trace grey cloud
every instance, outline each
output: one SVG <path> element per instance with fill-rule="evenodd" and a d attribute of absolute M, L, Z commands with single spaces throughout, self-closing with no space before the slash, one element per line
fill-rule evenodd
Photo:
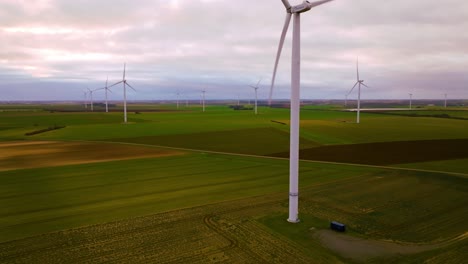
<path fill-rule="evenodd" d="M 141 95 L 164 98 L 174 96 L 165 94 L 175 89 L 182 89 L 196 94 L 200 87 L 207 86 L 212 96 L 235 97 L 246 83 L 254 82 L 259 77 L 270 78 L 285 13 L 281 1 L 179 1 L 179 9 L 170 9 L 171 1 L 138 0 L 79 1 L 56 0 L 34 12 L 11 2 L 0 3 L 0 34 L 3 48 L 0 60 L 2 68 L 9 69 L 2 74 L 4 79 L 26 78 L 31 86 L 37 81 L 59 82 L 65 91 L 76 90 L 81 79 L 82 85 L 102 85 L 107 75 L 113 80 L 121 78 L 123 62 L 128 62 L 128 78 L 138 84 Z M 335 1 L 302 15 L 302 79 L 305 97 L 314 98 L 342 98 L 354 79 L 356 56 L 360 57 L 362 71 L 368 80 L 379 88 L 365 94 L 383 98 L 400 94 L 405 95 L 410 88 L 419 89 L 427 96 L 437 96 L 442 88 L 433 76 L 442 83 L 451 83 L 449 90 L 460 97 L 466 97 L 464 71 L 468 66 L 468 35 L 463 33 L 468 26 L 468 4 L 460 0 L 437 1 L 433 0 L 395 1 L 362 0 L 358 1 Z M 281 59 L 275 96 L 284 99 L 289 96 L 291 33 L 289 33 Z M 53 29 L 65 28 L 69 30 L 55 34 L 39 34 L 7 32 L 3 28 L 28 26 L 43 27 Z M 71 57 L 44 59 L 41 50 L 53 51 Z M 56 86 L 48 95 L 69 97 L 71 93 L 59 93 Z M 37 72 L 26 72 L 18 68 L 25 65 L 38 68 Z M 268 83 L 267 79 L 262 86 L 263 97 L 267 95 Z M 49 77 L 33 77 L 47 72 Z"/>

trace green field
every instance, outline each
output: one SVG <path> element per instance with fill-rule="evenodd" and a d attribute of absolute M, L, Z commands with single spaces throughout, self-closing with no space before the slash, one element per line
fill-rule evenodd
<path fill-rule="evenodd" d="M 137 113 L 129 112 L 129 124 L 122 124 L 122 112 L 60 112 L 76 110 L 80 106 L 30 106 L 25 108 L 39 111 L 15 111 L 22 106 L 11 106 L 0 114 L 0 237 L 0 263 L 72 263 L 130 262 L 135 263 L 249 263 L 255 260 L 267 263 L 461 263 L 468 255 L 467 227 L 468 213 L 468 139 L 467 120 L 435 117 L 415 117 L 362 113 L 362 124 L 354 124 L 355 113 L 336 111 L 331 106 L 307 107 L 301 113 L 301 158 L 311 160 L 300 163 L 300 225 L 287 224 L 288 160 L 270 156 L 286 157 L 289 146 L 289 113 L 288 109 L 260 107 L 258 117 L 250 111 L 235 111 L 225 106 L 209 106 L 204 114 L 197 105 L 178 110 L 173 106 L 142 105 L 132 106 Z M 331 220 L 347 223 L 348 231 L 344 237 L 326 231 Z M 66 127 L 30 136 L 24 134 L 53 126 Z M 327 241 L 344 244 L 343 248 L 336 248 Z M 367 253 L 356 249 L 367 247 Z M 458 117 L 466 113 L 459 109 Z"/>

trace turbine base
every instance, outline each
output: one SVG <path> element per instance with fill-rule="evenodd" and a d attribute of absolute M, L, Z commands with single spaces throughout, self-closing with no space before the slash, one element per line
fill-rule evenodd
<path fill-rule="evenodd" d="M 291 219 L 287 219 L 287 221 L 290 223 L 299 223 L 300 221 L 300 219 L 293 219 L 295 220 Z"/>

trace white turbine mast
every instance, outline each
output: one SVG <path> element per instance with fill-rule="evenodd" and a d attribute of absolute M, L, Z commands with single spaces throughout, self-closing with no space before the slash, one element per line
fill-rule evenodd
<path fill-rule="evenodd" d="M 257 105 L 258 107 L 257 100 L 258 100 L 257 91 L 259 89 L 259 85 L 262 79 L 260 79 L 257 84 L 256 86 L 249 85 L 250 87 L 254 89 L 255 93 L 255 103 L 254 110 L 256 116 L 258 113 L 258 109 Z"/>
<path fill-rule="evenodd" d="M 90 96 L 90 99 L 91 111 L 95 111 L 93 109 L 93 93 L 96 91 L 104 89 L 105 88 L 100 88 L 93 90 L 92 90 L 88 88 L 87 88 L 89 92 Z"/>
<path fill-rule="evenodd" d="M 106 86 L 104 87 L 105 91 L 105 101 L 106 109 L 106 113 L 108 113 L 108 92 L 112 92 L 111 93 L 113 92 L 109 89 L 108 84 L 108 77 L 107 75 L 106 82 Z"/>
<path fill-rule="evenodd" d="M 350 91 L 349 92 L 346 97 L 350 95 L 356 86 L 358 86 L 358 96 L 357 115 L 357 119 L 356 123 L 360 124 L 360 120 L 361 98 L 361 85 L 366 87 L 369 88 L 369 86 L 365 85 L 363 80 L 360 79 L 359 70 L 359 62 L 357 58 L 356 63 L 357 77 L 357 81 Z"/>
<path fill-rule="evenodd" d="M 412 98 L 413 94 L 411 93 L 409 93 L 410 100 L 409 101 L 409 109 L 412 110 Z"/>
<path fill-rule="evenodd" d="M 177 109 L 179 109 L 179 102 L 180 92 L 176 92 L 177 100 Z"/>
<path fill-rule="evenodd" d="M 87 99 L 88 99 L 87 96 L 88 92 L 85 90 L 84 92 L 83 90 L 84 98 L 84 104 L 86 110 L 88 108 Z"/>
<path fill-rule="evenodd" d="M 204 90 L 200 91 L 202 92 L 202 102 L 203 112 L 205 112 L 205 95 L 206 91 Z"/>
<path fill-rule="evenodd" d="M 294 16 L 293 26 L 292 55 L 291 89 L 291 101 L 290 105 L 291 110 L 290 133 L 290 176 L 289 199 L 289 214 L 288 221 L 292 223 L 299 223 L 298 212 L 298 198 L 299 194 L 298 187 L 299 155 L 299 138 L 300 104 L 300 14 L 307 11 L 316 6 L 332 1 L 333 0 L 326 0 L 310 3 L 309 1 L 305 1 L 301 4 L 295 6 L 291 6 L 288 0 L 281 0 L 286 9 L 286 18 L 281 36 L 274 67 L 269 99 L 269 103 L 271 106 L 271 103 L 278 63 L 280 58 L 284 42 L 290 23 L 291 17 Z"/>
<path fill-rule="evenodd" d="M 122 80 L 108 87 L 109 88 L 110 88 L 118 84 L 123 83 L 124 101 L 124 123 L 127 123 L 127 99 L 126 90 L 126 86 L 128 86 L 135 91 L 137 91 L 127 82 L 126 77 L 126 63 L 124 63 L 123 78 Z"/>

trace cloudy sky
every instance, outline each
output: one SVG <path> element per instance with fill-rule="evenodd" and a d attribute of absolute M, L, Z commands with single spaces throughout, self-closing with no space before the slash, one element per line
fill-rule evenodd
<path fill-rule="evenodd" d="M 83 97 L 83 90 L 99 88 L 105 85 L 106 76 L 111 84 L 122 79 L 123 63 L 127 62 L 127 80 L 138 92 L 128 92 L 131 100 L 147 99 L 164 100 L 174 98 L 177 92 L 190 99 L 199 99 L 201 88 L 206 90 L 207 99 L 248 98 L 254 96 L 253 89 L 247 87 L 262 78 L 258 97 L 267 98 L 276 51 L 286 12 L 280 0 L 99 0 L 0 0 L 0 100 L 77 100 Z M 302 14 L 302 82 L 301 97 L 305 99 L 343 99 L 356 80 L 355 71 L 356 57 L 359 56 L 361 77 L 370 88 L 363 89 L 363 99 L 382 99 L 407 98 L 410 92 L 417 99 L 442 98 L 445 92 L 449 98 L 468 98 L 468 2 L 461 0 L 337 0 Z M 288 98 L 290 79 L 291 29 L 290 29 L 279 66 L 274 98 Z M 122 95 L 122 86 L 115 86 L 110 98 L 118 101 Z M 103 98 L 103 93 L 96 92 L 95 98 Z M 293 5 L 302 1 L 290 0 Z"/>

